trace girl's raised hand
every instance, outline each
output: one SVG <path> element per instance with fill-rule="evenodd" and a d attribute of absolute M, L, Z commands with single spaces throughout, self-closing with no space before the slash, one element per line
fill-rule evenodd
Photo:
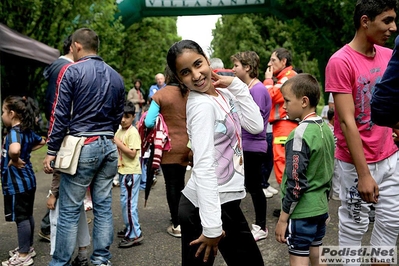
<path fill-rule="evenodd" d="M 235 77 L 229 76 L 221 76 L 217 74 L 212 71 L 211 74 L 212 74 L 212 78 L 214 87 L 221 88 L 227 88 L 232 82 L 234 78 Z"/>

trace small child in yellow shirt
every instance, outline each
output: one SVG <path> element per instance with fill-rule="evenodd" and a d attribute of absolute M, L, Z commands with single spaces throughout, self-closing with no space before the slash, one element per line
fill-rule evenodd
<path fill-rule="evenodd" d="M 118 168 L 120 188 L 120 199 L 123 219 L 125 224 L 125 228 L 117 233 L 118 237 L 123 238 L 117 247 L 121 248 L 128 248 L 138 244 L 143 240 L 141 229 L 138 216 L 138 199 L 141 176 L 140 156 L 141 142 L 140 136 L 137 130 L 132 124 L 135 117 L 135 109 L 134 104 L 129 101 L 126 101 L 120 129 L 115 133 L 115 143 L 118 148 L 118 152 L 119 156 L 118 161 Z"/>

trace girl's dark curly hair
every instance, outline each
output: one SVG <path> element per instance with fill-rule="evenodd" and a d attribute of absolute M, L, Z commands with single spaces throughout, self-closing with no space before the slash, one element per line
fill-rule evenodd
<path fill-rule="evenodd" d="M 39 108 L 35 104 L 34 100 L 32 98 L 23 96 L 24 97 L 18 96 L 9 96 L 4 99 L 3 104 L 4 108 L 9 111 L 14 111 L 17 117 L 20 121 L 20 126 L 22 130 L 30 129 L 34 129 L 36 122 L 36 118 L 39 112 Z"/>

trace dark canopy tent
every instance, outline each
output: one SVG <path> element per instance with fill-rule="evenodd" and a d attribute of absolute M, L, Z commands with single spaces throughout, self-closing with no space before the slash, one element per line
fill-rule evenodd
<path fill-rule="evenodd" d="M 35 73 L 59 57 L 59 51 L 42 43 L 30 38 L 15 31 L 0 23 L 0 61 L 1 69 L 0 76 L 1 98 L 11 94 L 25 95 L 34 97 L 35 88 L 31 86 L 37 86 L 35 82 L 31 82 L 34 77 L 40 75 L 35 75 Z"/>
<path fill-rule="evenodd" d="M 58 50 L 53 48 L 19 33 L 14 31 L 6 26 L 0 23 L 0 49 L 1 53 L 5 53 L 25 58 L 31 59 L 47 64 L 49 64 L 59 57 L 60 54 Z"/>
<path fill-rule="evenodd" d="M 36 91 L 38 84 L 42 84 L 42 82 L 36 80 L 44 79 L 41 74 L 45 66 L 49 64 L 58 58 L 60 54 L 58 50 L 48 46 L 40 42 L 30 38 L 15 31 L 0 23 L 0 86 L 1 90 L 0 99 L 0 109 L 1 107 L 2 99 L 9 95 L 29 96 L 36 99 L 35 91 Z"/>

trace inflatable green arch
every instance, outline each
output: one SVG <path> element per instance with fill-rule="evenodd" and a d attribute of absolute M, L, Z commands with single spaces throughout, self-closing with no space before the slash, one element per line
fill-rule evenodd
<path fill-rule="evenodd" d="M 145 17 L 170 16 L 208 15 L 221 14 L 231 14 L 267 12 L 280 17 L 285 17 L 280 11 L 278 0 L 117 0 L 118 7 L 120 12 L 117 16 L 122 16 L 122 23 L 127 27 Z"/>

